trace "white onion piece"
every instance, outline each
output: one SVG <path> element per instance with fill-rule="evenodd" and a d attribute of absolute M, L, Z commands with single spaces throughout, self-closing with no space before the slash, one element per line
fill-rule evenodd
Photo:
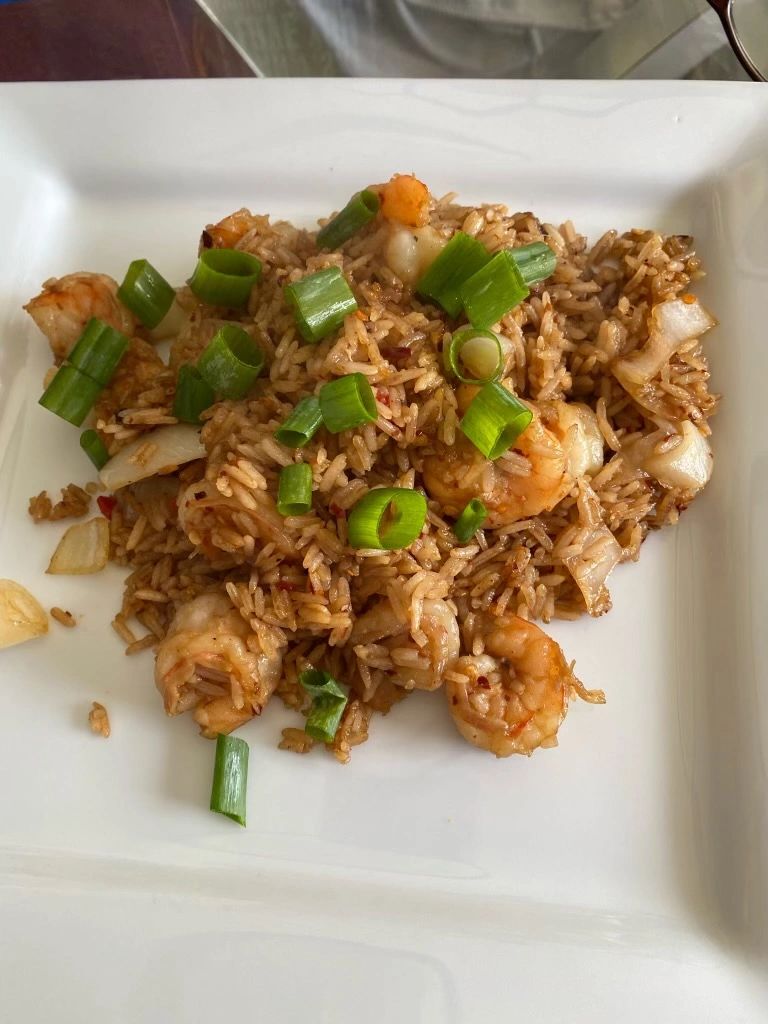
<path fill-rule="evenodd" d="M 102 483 L 108 490 L 112 491 L 155 475 L 174 471 L 181 465 L 205 456 L 206 451 L 201 441 L 199 428 L 184 423 L 158 428 L 142 435 L 122 449 L 104 465 L 99 475 Z"/>
<path fill-rule="evenodd" d="M 653 307 L 650 320 L 649 339 L 642 348 L 615 362 L 613 368 L 613 374 L 635 398 L 634 390 L 637 386 L 646 384 L 657 375 L 664 365 L 685 342 L 698 337 L 717 324 L 714 319 L 697 300 L 688 302 L 678 298 L 660 303 Z"/>
<path fill-rule="evenodd" d="M 148 332 L 153 341 L 158 341 L 174 337 L 179 334 L 187 319 L 187 315 L 176 299 L 174 299 L 166 314 L 157 326 Z"/>
<path fill-rule="evenodd" d="M 50 561 L 47 573 L 51 574 L 74 575 L 92 574 L 101 571 L 107 563 L 109 552 L 109 522 L 101 515 L 88 521 L 70 526 L 61 539 Z"/>
<path fill-rule="evenodd" d="M 675 447 L 663 453 L 651 454 L 643 459 L 641 467 L 664 486 L 699 491 L 706 485 L 711 476 L 713 464 L 713 455 L 708 441 L 691 421 L 685 420 L 679 429 L 683 440 Z"/>
<path fill-rule="evenodd" d="M 0 650 L 48 633 L 48 618 L 43 608 L 30 592 L 14 581 L 0 578 Z"/>
<path fill-rule="evenodd" d="M 561 443 L 568 461 L 568 470 L 573 480 L 584 476 L 593 476 L 602 468 L 604 460 L 604 441 L 595 412 L 584 404 L 575 402 L 555 401 L 549 404 L 557 416 L 557 422 L 553 429 Z"/>
<path fill-rule="evenodd" d="M 623 553 L 621 546 L 603 521 L 597 496 L 590 486 L 582 480 L 579 486 L 578 504 L 586 530 L 579 553 L 566 557 L 564 561 L 583 596 L 590 616 L 599 616 L 610 608 L 610 596 L 606 584 L 607 578 L 621 560 Z"/>
<path fill-rule="evenodd" d="M 621 448 L 621 455 L 627 464 L 636 469 L 644 470 L 644 462 L 652 454 L 658 443 L 676 431 L 672 425 L 669 429 L 659 429 L 650 434 L 640 437 L 628 444 L 624 443 Z"/>
<path fill-rule="evenodd" d="M 385 249 L 384 256 L 390 268 L 404 284 L 412 285 L 420 278 L 442 249 L 448 240 L 431 226 L 416 228 L 408 228 L 398 225 L 392 225 Z"/>

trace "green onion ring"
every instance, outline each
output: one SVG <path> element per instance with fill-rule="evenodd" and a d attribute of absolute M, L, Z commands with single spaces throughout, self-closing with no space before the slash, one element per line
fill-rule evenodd
<path fill-rule="evenodd" d="M 359 549 L 396 550 L 406 548 L 419 537 L 427 517 L 427 500 L 421 492 L 404 488 L 378 488 L 371 491 L 358 501 L 350 511 L 348 519 L 348 540 L 351 547 Z"/>
<path fill-rule="evenodd" d="M 248 744 L 242 738 L 219 734 L 217 738 L 214 771 L 209 810 L 225 815 L 242 826 L 246 826 L 246 803 L 249 751 Z"/>
<path fill-rule="evenodd" d="M 483 386 L 470 403 L 459 425 L 465 435 L 486 458 L 495 460 L 510 448 L 531 423 L 533 415 L 530 409 L 501 385 L 494 382 L 489 382 Z"/>
<path fill-rule="evenodd" d="M 313 699 L 305 725 L 305 732 L 312 738 L 321 742 L 330 743 L 334 740 L 343 712 L 349 699 L 336 680 L 328 673 L 311 667 L 299 674 L 299 683 Z"/>
<path fill-rule="evenodd" d="M 287 447 L 295 449 L 305 446 L 312 438 L 323 422 L 319 399 L 313 395 L 300 400 L 291 413 L 281 426 L 276 430 L 274 436 L 279 442 Z"/>
<path fill-rule="evenodd" d="M 480 499 L 471 499 L 462 511 L 454 524 L 453 529 L 455 536 L 462 544 L 467 542 L 483 524 L 487 518 L 488 512 L 486 507 Z"/>
<path fill-rule="evenodd" d="M 497 336 L 491 331 L 483 330 L 467 325 L 453 332 L 451 339 L 444 351 L 444 363 L 446 368 L 463 383 L 482 384 L 499 379 L 503 369 L 504 356 L 501 344 Z M 483 377 L 473 377 L 462 371 L 461 366 L 466 365 L 461 354 L 469 342 L 486 342 L 488 351 L 495 350 L 496 357 L 494 369 Z"/>
<path fill-rule="evenodd" d="M 238 308 L 246 305 L 253 287 L 261 276 L 261 262 L 251 254 L 240 250 L 221 248 L 210 248 L 201 253 L 195 270 L 188 283 L 194 294 L 202 301 L 211 305 L 229 308 Z"/>
<path fill-rule="evenodd" d="M 227 324 L 219 329 L 198 359 L 196 367 L 200 375 L 218 395 L 224 398 L 237 399 L 242 398 L 251 388 L 261 372 L 265 362 L 264 353 L 249 334 L 235 324 Z"/>
<path fill-rule="evenodd" d="M 318 398 L 324 425 L 333 434 L 356 427 L 367 422 L 374 422 L 378 416 L 375 397 L 368 380 L 363 373 L 353 373 L 328 382 L 321 387 Z"/>
<path fill-rule="evenodd" d="M 375 217 L 379 210 L 380 204 L 379 195 L 370 189 L 365 189 L 352 196 L 346 206 L 317 233 L 317 245 L 319 249 L 333 250 L 337 249 Z"/>
<path fill-rule="evenodd" d="M 280 515 L 285 517 L 305 515 L 311 508 L 312 502 L 312 488 L 313 478 L 311 466 L 307 463 L 302 462 L 291 464 L 282 468 L 279 475 L 278 487 L 277 510 Z"/>

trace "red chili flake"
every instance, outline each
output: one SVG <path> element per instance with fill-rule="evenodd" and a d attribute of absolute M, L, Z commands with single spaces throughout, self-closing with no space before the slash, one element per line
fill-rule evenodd
<path fill-rule="evenodd" d="M 483 676 L 479 676 L 477 679 L 477 686 L 484 689 L 489 689 L 489 682 L 487 677 Z"/>
<path fill-rule="evenodd" d="M 333 516 L 341 518 L 346 518 L 346 510 L 340 507 L 333 502 L 329 504 L 329 511 Z"/>
<path fill-rule="evenodd" d="M 383 404 L 389 406 L 390 400 L 389 391 L 379 388 L 376 392 L 376 399 Z"/>
<path fill-rule="evenodd" d="M 411 353 L 410 348 L 406 346 L 385 346 L 380 349 L 381 355 L 390 362 L 395 363 L 408 358 Z"/>
<path fill-rule="evenodd" d="M 283 580 L 279 580 L 276 585 L 278 589 L 282 591 L 291 592 L 295 591 L 299 589 L 299 584 Z"/>
<path fill-rule="evenodd" d="M 113 512 L 117 504 L 117 500 L 114 496 L 108 495 L 101 495 L 97 497 L 97 505 L 103 516 L 110 520 L 111 520 Z"/>
<path fill-rule="evenodd" d="M 696 297 L 690 293 L 686 293 L 681 296 L 683 302 L 687 304 L 694 304 L 696 301 Z"/>

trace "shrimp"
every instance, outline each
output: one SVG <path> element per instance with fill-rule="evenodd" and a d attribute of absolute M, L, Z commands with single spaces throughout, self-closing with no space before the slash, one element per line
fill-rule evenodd
<path fill-rule="evenodd" d="M 179 495 L 179 522 L 190 541 L 209 559 L 221 558 L 222 552 L 247 556 L 252 555 L 257 540 L 263 544 L 272 543 L 287 558 L 297 557 L 295 544 L 285 530 L 283 518 L 278 514 L 274 499 L 265 491 L 240 489 L 240 497 L 234 497 L 221 493 L 216 485 L 205 479 L 189 485 Z"/>
<path fill-rule="evenodd" d="M 415 228 L 422 227 L 429 222 L 430 193 L 427 186 L 413 175 L 395 174 L 388 182 L 378 187 L 381 200 L 381 212 L 384 218 L 406 226 Z"/>
<path fill-rule="evenodd" d="M 439 446 L 435 453 L 425 459 L 422 474 L 424 487 L 431 498 L 439 502 L 443 511 L 450 515 L 458 515 L 472 498 L 480 498 L 488 510 L 487 526 L 498 528 L 554 508 L 570 490 L 574 480 L 568 471 L 568 461 L 565 451 L 553 432 L 543 425 L 539 412 L 532 403 L 526 403 L 534 414 L 531 424 L 518 438 L 510 452 L 495 462 L 488 460 L 465 438 L 460 437 L 453 446 Z"/>
<path fill-rule="evenodd" d="M 579 522 L 564 531 L 558 539 L 556 551 L 561 548 L 571 552 L 562 559 L 582 594 L 589 614 L 596 617 L 608 611 L 612 605 L 606 581 L 623 556 L 623 549 L 604 521 L 599 498 L 584 478 L 580 478 L 578 486 L 578 496 Z"/>
<path fill-rule="evenodd" d="M 444 671 L 451 666 L 460 653 L 460 635 L 455 613 L 445 601 L 439 598 L 424 600 L 417 627 L 410 627 L 398 617 L 388 599 L 383 598 L 356 619 L 349 641 L 361 664 L 383 669 L 387 679 L 407 689 L 435 690 L 442 685 Z"/>
<path fill-rule="evenodd" d="M 117 283 L 108 275 L 84 272 L 77 272 L 58 279 L 52 278 L 45 282 L 41 293 L 29 301 L 24 307 L 48 340 L 57 363 L 63 362 L 83 332 L 89 320 L 96 317 L 130 337 L 136 328 L 136 318 L 117 298 Z"/>
<path fill-rule="evenodd" d="M 225 217 L 214 225 L 208 225 L 203 232 L 200 244 L 200 249 L 213 248 L 235 248 L 237 243 L 251 230 L 264 220 L 251 213 L 247 208 L 241 209 Z"/>
<path fill-rule="evenodd" d="M 261 712 L 276 687 L 282 673 L 282 650 L 264 652 L 256 635 L 225 594 L 219 592 L 200 595 L 178 609 L 168 632 L 158 646 L 155 668 L 155 681 L 168 715 L 177 715 L 195 707 L 194 717 L 206 737 L 229 732 Z"/>
<path fill-rule="evenodd" d="M 511 614 L 495 617 L 486 613 L 479 618 L 479 632 L 484 642 L 485 654 L 460 658 L 446 678 L 445 692 L 455 725 L 464 738 L 474 745 L 502 757 L 517 754 L 530 755 L 536 748 L 557 746 L 557 730 L 566 716 L 571 689 L 585 693 L 566 661 L 558 644 L 533 623 Z M 602 694 L 590 694 L 588 698 L 600 702 Z"/>

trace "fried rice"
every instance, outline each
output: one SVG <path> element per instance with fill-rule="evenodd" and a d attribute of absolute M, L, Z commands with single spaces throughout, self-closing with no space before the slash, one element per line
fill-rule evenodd
<path fill-rule="evenodd" d="M 611 549 L 613 562 L 635 562 L 650 531 L 676 523 L 700 488 L 678 485 L 646 468 L 682 443 L 686 422 L 705 440 L 716 405 L 701 337 L 684 340 L 643 385 L 642 402 L 616 371 L 617 363 L 648 345 L 654 309 L 671 300 L 693 301 L 689 289 L 704 274 L 691 237 L 648 230 L 607 231 L 591 246 L 569 221 L 557 226 L 498 204 L 464 206 L 452 194 L 429 200 L 426 223 L 444 239 L 462 230 L 492 253 L 542 241 L 557 255 L 557 269 L 493 327 L 504 342 L 503 386 L 537 409 L 545 431 L 552 431 L 555 403 L 581 403 L 592 409 L 601 437 L 601 465 L 586 478 L 569 477 L 555 507 L 485 525 L 465 544 L 452 531 L 456 510 L 425 487 L 425 465 L 435 454 L 461 450 L 462 393 L 444 367 L 443 350 L 458 325 L 439 306 L 421 297 L 390 266 L 393 220 L 380 214 L 335 252 L 318 251 L 316 233 L 243 209 L 204 229 L 201 246 L 241 249 L 262 261 L 262 276 L 243 312 L 202 305 L 187 287 L 177 291 L 187 319 L 164 360 L 138 325 L 128 355 L 95 409 L 95 425 L 111 454 L 173 422 L 173 401 L 179 367 L 195 362 L 222 324 L 235 322 L 246 330 L 266 355 L 266 370 L 246 398 L 215 403 L 201 417 L 205 457 L 117 490 L 109 507 L 112 560 L 129 570 L 115 628 L 131 653 L 150 647 L 158 649 L 157 683 L 169 714 L 192 710 L 205 735 L 227 732 L 260 713 L 271 692 L 301 715 L 310 705 L 298 677 L 309 666 L 320 667 L 349 688 L 349 699 L 330 750 L 341 762 L 367 737 L 371 722 L 416 688 L 443 689 L 465 685 L 467 660 L 489 658 L 489 624 L 601 615 L 611 608 L 605 580 L 590 591 L 590 575 Z M 375 395 L 377 420 L 337 434 L 321 429 L 305 447 L 293 451 L 277 441 L 274 433 L 299 401 L 333 378 L 363 373 Z M 348 543 L 349 512 L 366 493 L 379 486 L 426 490 L 429 512 L 420 536 L 404 550 L 354 549 Z M 284 286 L 331 265 L 339 268 L 354 293 L 359 309 L 320 344 L 305 344 L 284 295 Z M 173 675 L 212 619 L 230 624 L 229 609 L 242 625 L 230 626 L 251 676 L 229 670 L 221 660 L 180 680 Z M 280 470 L 299 460 L 312 467 L 312 509 L 305 515 L 281 518 L 274 507 Z M 513 448 L 491 466 L 502 489 L 531 474 L 535 455 Z M 439 607 L 457 624 L 458 657 L 442 657 L 433 627 Z M 298 720 L 281 737 L 279 746 L 305 754 L 314 745 Z M 206 594 L 216 598 L 200 625 L 180 623 L 179 615 Z M 366 630 L 372 614 L 384 604 L 398 627 Z M 590 697 L 567 666 L 562 668 L 566 690 Z M 481 688 L 487 675 L 477 669 L 471 679 Z M 488 482 L 480 473 L 477 497 Z M 172 669 L 160 671 L 162 654 Z"/>

